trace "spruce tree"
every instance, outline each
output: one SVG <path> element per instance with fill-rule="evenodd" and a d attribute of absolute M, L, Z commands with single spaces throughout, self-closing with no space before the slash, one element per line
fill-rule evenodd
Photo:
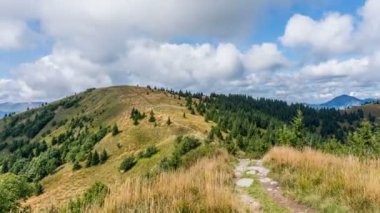
<path fill-rule="evenodd" d="M 90 152 L 87 158 L 86 165 L 86 167 L 91 167 L 92 163 L 92 157 L 93 159 L 92 154 L 92 152 Z"/>
<path fill-rule="evenodd" d="M 118 134 L 119 134 L 119 130 L 117 124 L 114 124 L 112 131 L 112 135 L 114 136 Z"/>
<path fill-rule="evenodd" d="M 92 157 L 91 165 L 94 166 L 98 165 L 100 161 L 100 159 L 99 155 L 97 151 L 95 151 Z"/>
<path fill-rule="evenodd" d="M 153 122 L 152 123 L 156 121 L 156 117 L 155 119 L 153 110 L 151 110 L 150 115 L 149 122 Z"/>
<path fill-rule="evenodd" d="M 169 127 L 172 123 L 170 119 L 170 117 L 169 116 L 167 121 L 168 122 L 166 122 Z"/>
<path fill-rule="evenodd" d="M 102 153 L 101 152 L 100 161 L 101 165 L 102 164 L 106 162 L 108 158 L 108 154 L 106 150 L 104 149 Z"/>

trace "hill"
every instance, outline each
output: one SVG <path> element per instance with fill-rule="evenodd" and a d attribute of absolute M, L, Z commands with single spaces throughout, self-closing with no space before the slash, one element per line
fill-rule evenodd
<path fill-rule="evenodd" d="M 355 106 L 360 106 L 364 104 L 370 103 L 376 101 L 373 99 L 359 99 L 355 97 L 347 95 L 342 95 L 337 97 L 336 97 L 329 101 L 325 103 L 319 104 L 309 105 L 312 107 L 318 109 L 325 108 L 330 109 L 328 108 L 340 109 L 344 109 L 349 108 Z"/>
<path fill-rule="evenodd" d="M 185 106 L 185 99 L 180 100 L 167 92 L 136 87 L 113 87 L 101 89 L 91 89 L 77 95 L 55 102 L 43 107 L 25 112 L 0 121 L 0 143 L 2 150 L 2 162 L 6 162 L 10 170 L 16 173 L 25 174 L 32 181 L 41 181 L 44 191 L 42 195 L 30 198 L 24 203 L 35 208 L 43 208 L 51 206 L 58 206 L 79 195 L 94 183 L 98 181 L 110 185 L 121 184 L 126 177 L 140 176 L 154 169 L 162 158 L 170 155 L 177 137 L 183 135 L 191 135 L 197 138 L 205 138 L 212 124 L 204 122 L 204 118 L 199 115 L 192 115 Z M 151 145 L 155 145 L 160 151 L 151 158 L 143 159 L 132 169 L 126 173 L 121 173 L 118 167 L 126 157 L 139 153 Z M 84 168 L 87 154 L 96 150 L 100 153 L 105 149 L 110 157 L 104 164 L 81 169 L 77 171 L 72 170 L 73 165 L 76 161 Z M 148 118 L 139 120 L 136 126 L 131 118 L 131 109 L 135 109 L 147 116 L 154 112 L 155 122 L 149 122 Z M 37 155 L 35 146 L 27 145 L 33 143 L 38 147 L 42 147 L 40 153 L 49 152 L 47 158 L 43 158 L 44 154 Z M 116 125 L 120 133 L 113 135 L 110 129 Z M 6 160 L 8 156 L 21 156 L 13 162 Z M 51 170 L 45 171 L 46 164 L 53 164 Z M 23 153 L 14 153 L 20 147 L 24 149 Z M 25 125 L 33 128 L 20 129 Z M 13 165 L 23 164 L 19 169 Z M 60 158 L 55 158 L 59 149 Z M 171 125 L 166 124 L 170 116 Z M 32 159 L 29 163 L 27 158 Z"/>

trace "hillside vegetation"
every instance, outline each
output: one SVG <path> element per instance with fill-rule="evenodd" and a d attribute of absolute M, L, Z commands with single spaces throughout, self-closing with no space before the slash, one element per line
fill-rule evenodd
<path fill-rule="evenodd" d="M 98 211 L 104 208 L 111 212 L 158 209 L 165 211 L 183 211 L 198 212 L 203 209 L 216 212 L 241 211 L 240 204 L 235 200 L 232 188 L 231 159 L 224 150 L 227 150 L 230 156 L 235 155 L 259 158 L 272 148 L 281 145 L 291 146 L 300 150 L 307 147 L 341 155 L 353 155 L 363 160 L 368 158 L 377 159 L 380 153 L 380 130 L 373 121 L 366 121 L 370 117 L 361 110 L 346 112 L 342 112 L 332 109 L 322 109 L 318 110 L 298 104 L 289 105 L 282 101 L 266 99 L 257 99 L 243 95 L 227 95 L 194 93 L 161 89 L 123 86 L 89 90 L 23 113 L 8 116 L 0 121 L 0 180 L 4 180 L 6 193 L 13 193 L 6 200 L 3 211 L 25 209 L 30 208 L 34 211 L 58 211 L 69 212 Z"/>
<path fill-rule="evenodd" d="M 0 121 L 1 141 L 0 139 L 1 151 L 0 167 L 3 173 L 10 172 L 19 175 L 32 184 L 39 184 L 40 192 L 26 201 L 23 205 L 26 206 L 30 205 L 33 209 L 42 209 L 54 206 L 59 206 L 79 196 L 92 185 L 99 181 L 108 185 L 123 183 L 126 177 L 138 177 L 158 169 L 160 160 L 166 157 L 170 158 L 177 136 L 192 135 L 197 138 L 204 138 L 211 127 L 211 123 L 206 123 L 200 115 L 192 115 L 186 108 L 184 99 L 179 100 L 168 93 L 161 91 L 135 87 L 113 87 L 102 89 L 90 90 L 47 105 L 41 108 L 12 116 Z M 131 156 L 136 156 L 136 163 L 129 171 L 121 172 L 119 168 L 122 161 Z M 150 156 L 138 158 L 138 154 L 153 145 L 158 150 Z M 146 116 L 136 124 L 131 115 L 133 108 Z M 105 162 L 100 163 L 100 156 L 104 151 L 108 154 Z M 155 121 L 150 123 L 149 118 L 150 112 L 154 112 Z M 95 154 L 99 156 L 99 160 L 89 158 Z M 117 133 L 112 130 L 115 125 L 118 129 Z M 166 123 L 170 119 L 171 124 Z"/>
<path fill-rule="evenodd" d="M 283 187 L 287 190 L 288 194 L 298 200 L 324 212 L 378 212 L 380 208 L 380 160 L 367 160 L 363 161 L 353 157 L 337 157 L 332 155 L 309 149 L 301 151 L 286 147 L 276 147 L 269 152 L 264 158 L 272 170 L 272 174 L 275 179 L 279 180 Z"/>

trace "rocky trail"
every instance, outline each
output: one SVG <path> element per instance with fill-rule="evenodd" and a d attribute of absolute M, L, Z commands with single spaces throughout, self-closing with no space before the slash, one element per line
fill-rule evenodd
<path fill-rule="evenodd" d="M 247 206 L 250 212 L 262 212 L 262 205 L 255 198 L 251 196 L 246 192 L 245 188 L 252 186 L 252 184 L 261 184 L 265 191 L 271 198 L 275 203 L 291 212 L 300 213 L 312 213 L 316 212 L 316 211 L 304 206 L 299 204 L 292 200 L 283 196 L 283 194 L 277 182 L 268 177 L 269 170 L 263 166 L 262 160 L 258 160 L 240 159 L 238 164 L 235 169 L 236 182 L 235 182 L 237 190 L 240 196 L 241 201 Z M 258 182 L 254 180 L 256 179 L 244 177 L 248 175 L 255 175 Z"/>

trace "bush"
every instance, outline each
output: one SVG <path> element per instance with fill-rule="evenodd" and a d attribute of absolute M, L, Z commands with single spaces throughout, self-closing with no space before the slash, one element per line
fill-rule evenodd
<path fill-rule="evenodd" d="M 123 160 L 119 168 L 121 170 L 119 171 L 125 172 L 129 170 L 134 167 L 137 162 L 138 161 L 134 158 L 136 157 L 131 156 Z"/>
<path fill-rule="evenodd" d="M 59 211 L 66 212 L 73 212 L 77 213 L 84 212 L 85 209 L 94 204 L 101 206 L 103 205 L 105 197 L 106 197 L 109 192 L 109 188 L 104 184 L 100 182 L 97 182 L 91 186 L 81 197 L 76 199 L 77 200 L 71 200 L 66 208 L 66 209 Z"/>
<path fill-rule="evenodd" d="M 29 197 L 33 192 L 33 188 L 26 180 L 26 179 L 20 176 L 14 175 L 16 174 L 6 173 L 8 174 L 0 175 L 0 212 L 11 212 L 16 211 L 17 213 L 17 209 L 20 205 L 19 202 L 21 199 Z"/>
<path fill-rule="evenodd" d="M 191 150 L 196 148 L 201 144 L 199 140 L 193 137 L 178 137 L 177 140 L 176 149 L 175 147 L 175 152 L 177 152 L 180 154 L 178 155 L 183 155 L 190 151 Z"/>
<path fill-rule="evenodd" d="M 34 195 L 37 195 L 35 196 L 41 195 L 44 191 L 43 187 L 41 183 L 34 183 L 33 190 Z"/>
<path fill-rule="evenodd" d="M 149 158 L 155 154 L 159 151 L 156 147 L 157 146 L 152 145 L 150 146 L 146 149 L 145 150 L 145 151 L 140 152 L 138 156 L 140 158 Z"/>
<path fill-rule="evenodd" d="M 176 153 L 173 153 L 173 156 L 172 154 L 171 158 L 164 157 L 160 162 L 160 168 L 165 171 L 172 170 L 176 170 L 181 164 L 181 160 L 180 156 Z"/>
<path fill-rule="evenodd" d="M 82 168 L 82 167 L 76 160 L 73 165 L 73 166 L 72 170 L 75 171 L 76 171 Z"/>

